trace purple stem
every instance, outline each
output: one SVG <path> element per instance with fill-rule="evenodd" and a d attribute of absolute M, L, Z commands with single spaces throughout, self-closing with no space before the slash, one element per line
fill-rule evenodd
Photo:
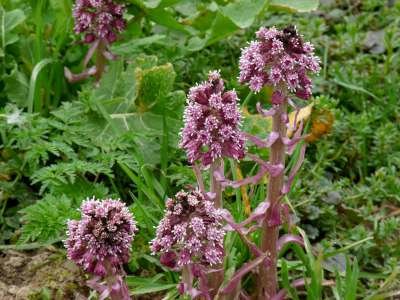
<path fill-rule="evenodd" d="M 197 163 L 194 163 L 192 167 L 195 174 L 199 189 L 203 194 L 207 193 L 205 191 L 205 187 L 203 179 L 200 168 Z"/>
<path fill-rule="evenodd" d="M 215 173 L 222 174 L 224 173 L 224 164 L 223 159 L 220 158 L 213 162 L 210 168 L 210 175 L 211 179 L 210 190 L 211 193 L 215 194 L 214 201 L 214 206 L 217 208 L 222 208 L 223 205 L 222 200 L 222 186 L 220 181 L 216 178 Z M 220 270 L 212 273 L 208 275 L 209 282 L 208 286 L 210 287 L 211 298 L 214 298 L 220 287 L 224 279 L 224 272 L 222 264 L 215 267 Z"/>
<path fill-rule="evenodd" d="M 215 173 L 216 171 L 219 175 L 224 173 L 223 160 L 221 159 L 217 159 L 217 160 L 213 162 L 210 168 L 211 184 L 211 193 L 215 193 L 214 204 L 216 208 L 222 208 L 222 187 L 220 181 L 216 178 Z"/>
<path fill-rule="evenodd" d="M 99 82 L 105 69 L 106 61 L 107 60 L 105 56 L 104 55 L 105 50 L 106 52 L 107 42 L 103 39 L 101 39 L 97 47 L 96 56 L 96 75 L 95 73 L 96 82 Z"/>
<path fill-rule="evenodd" d="M 93 56 L 95 52 L 99 45 L 100 41 L 98 38 L 97 40 L 92 43 L 85 57 L 83 62 L 83 66 L 86 68 L 90 60 Z"/>
<path fill-rule="evenodd" d="M 279 224 L 271 225 L 269 221 L 273 218 L 274 208 L 278 207 L 284 180 L 284 174 L 282 173 L 277 176 L 269 178 L 267 200 L 270 205 L 262 225 L 261 244 L 261 250 L 268 255 L 271 264 L 269 268 L 259 267 L 260 273 L 257 279 L 257 299 L 260 300 L 271 299 L 276 293 L 278 289 L 277 266 L 277 259 L 278 255 L 277 250 L 277 244 L 279 232 Z M 269 163 L 272 165 L 280 165 L 284 166 L 285 162 L 285 145 L 282 141 L 282 137 L 286 137 L 286 125 L 285 120 L 280 117 L 287 113 L 287 98 L 284 103 L 274 107 L 276 111 L 272 118 L 272 131 L 279 133 L 280 137 L 273 143 L 271 147 Z"/>

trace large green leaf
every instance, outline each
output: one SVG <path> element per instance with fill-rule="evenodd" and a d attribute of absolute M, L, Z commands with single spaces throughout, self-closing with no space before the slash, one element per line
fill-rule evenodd
<path fill-rule="evenodd" d="M 221 40 L 237 31 L 239 29 L 233 21 L 228 17 L 227 17 L 220 12 L 218 12 L 212 24 L 210 29 L 208 30 L 204 39 L 197 37 L 193 37 L 189 42 L 187 49 L 190 51 L 197 51 L 203 48 Z"/>
<path fill-rule="evenodd" d="M 222 14 L 227 17 L 240 28 L 246 28 L 252 25 L 258 15 L 266 5 L 268 1 L 262 0 L 240 0 L 229 4 L 221 8 Z"/>
<path fill-rule="evenodd" d="M 0 6 L 0 57 L 4 56 L 5 46 L 9 45 L 18 41 L 18 36 L 10 31 L 14 30 L 13 29 L 24 21 L 26 17 L 23 11 L 19 9 L 14 10 L 6 12 L 2 6 Z"/>
<path fill-rule="evenodd" d="M 160 35 L 156 34 L 151 36 L 142 38 L 132 39 L 127 42 L 119 44 L 118 44 L 112 47 L 112 51 L 114 54 L 121 55 L 126 55 L 138 52 L 138 50 L 142 47 L 150 45 L 161 41 L 165 39 L 167 37 L 164 35 Z"/>
<path fill-rule="evenodd" d="M 317 9 L 319 4 L 319 0 L 271 0 L 269 5 L 273 8 L 277 9 L 281 9 L 298 12 L 308 12 Z"/>
<path fill-rule="evenodd" d="M 124 69 L 123 62 L 112 62 L 108 71 L 103 77 L 98 88 L 90 92 L 89 99 L 90 105 L 104 117 L 93 120 L 100 129 L 98 133 L 99 140 L 108 139 L 112 136 L 121 136 L 127 134 L 134 134 L 137 151 L 148 164 L 156 164 L 160 163 L 161 144 L 168 148 L 177 148 L 178 134 L 182 124 L 180 113 L 184 104 L 184 92 L 172 91 L 176 74 L 170 63 L 158 66 L 155 57 L 141 56 L 131 63 Z"/>
<path fill-rule="evenodd" d="M 160 278 L 162 277 L 162 274 L 158 274 L 152 278 L 146 278 L 134 276 L 127 276 L 126 281 L 128 285 L 133 291 L 132 295 L 138 295 L 158 292 L 170 289 L 176 289 L 176 283 L 170 283 L 160 282 Z"/>
<path fill-rule="evenodd" d="M 257 16 L 262 12 L 268 1 L 264 0 L 239 0 L 224 6 L 209 6 L 207 10 L 203 12 L 195 20 L 195 27 L 200 29 L 211 22 L 207 27 L 209 28 L 205 33 L 205 37 L 203 38 L 199 36 L 194 36 L 189 40 L 187 48 L 190 51 L 197 51 L 203 48 L 221 40 L 235 33 L 238 29 L 250 27 L 254 22 Z M 199 26 L 197 23 L 199 18 L 206 23 Z M 208 17 L 204 20 L 203 20 L 204 16 Z M 211 16 L 213 19 L 209 20 Z"/>
<path fill-rule="evenodd" d="M 161 25 L 173 30 L 179 31 L 186 34 L 190 34 L 190 30 L 189 27 L 185 26 L 178 22 L 172 14 L 168 11 L 163 8 L 155 8 L 148 11 L 148 17 L 153 21 Z"/>
<path fill-rule="evenodd" d="M 20 72 L 16 64 L 10 73 L 11 74 L 3 75 L 3 79 L 5 86 L 4 90 L 9 100 L 15 103 L 20 107 L 24 107 L 28 104 L 26 100 L 28 97 L 28 86 L 29 88 L 28 80 L 24 73 Z"/>

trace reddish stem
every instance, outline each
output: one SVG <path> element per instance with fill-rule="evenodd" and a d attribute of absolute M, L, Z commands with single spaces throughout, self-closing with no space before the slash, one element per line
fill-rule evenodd
<path fill-rule="evenodd" d="M 214 174 L 215 170 L 223 174 L 223 170 L 224 166 L 223 161 L 222 159 L 217 159 L 210 167 L 211 185 L 210 189 L 212 193 L 216 193 L 215 194 L 214 204 L 216 208 L 222 208 L 222 187 L 220 182 L 215 178 Z"/>
<path fill-rule="evenodd" d="M 96 72 L 95 74 L 96 82 L 100 81 L 100 80 L 105 69 L 106 61 L 106 56 L 105 58 L 104 53 L 106 50 L 107 44 L 105 40 L 101 39 L 96 50 Z"/>
<path fill-rule="evenodd" d="M 266 201 L 270 203 L 269 209 L 267 210 L 266 217 L 263 221 L 261 239 L 261 250 L 267 253 L 270 259 L 271 263 L 270 267 L 260 267 L 260 273 L 257 279 L 257 300 L 266 300 L 270 299 L 276 294 L 278 289 L 277 266 L 277 243 L 279 235 L 279 225 L 270 225 L 268 221 L 271 220 L 274 209 L 278 209 L 279 201 L 283 184 L 284 176 L 283 172 L 279 175 L 274 177 L 270 175 L 268 187 L 268 193 Z M 273 117 L 272 130 L 279 133 L 281 138 L 286 136 L 286 126 L 285 121 L 281 116 L 287 112 L 287 100 L 284 103 L 280 105 Z M 285 146 L 280 138 L 271 146 L 269 162 L 274 165 L 281 164 L 284 166 L 285 162 Z"/>
<path fill-rule="evenodd" d="M 214 161 L 210 167 L 210 172 L 211 180 L 210 189 L 211 193 L 215 193 L 214 204 L 215 208 L 222 208 L 223 205 L 222 200 L 222 187 L 219 181 L 215 178 L 214 173 L 216 171 L 223 173 L 224 165 L 223 159 L 218 159 Z M 219 270 L 211 273 L 208 277 L 211 297 L 214 298 L 223 282 L 224 278 L 224 272 L 222 263 L 214 267 Z"/>

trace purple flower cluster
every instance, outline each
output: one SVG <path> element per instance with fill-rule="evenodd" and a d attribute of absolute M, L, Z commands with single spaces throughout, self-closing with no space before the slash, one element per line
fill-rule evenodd
<path fill-rule="evenodd" d="M 130 254 L 132 240 L 137 229 L 135 220 L 124 203 L 117 200 L 108 199 L 100 201 L 93 198 L 83 202 L 81 208 L 82 220 L 69 220 L 68 225 L 67 237 L 65 244 L 68 254 L 68 258 L 72 260 L 86 271 L 99 276 L 103 276 L 118 273 L 121 269 L 121 265 L 128 262 Z"/>
<path fill-rule="evenodd" d="M 157 228 L 156 238 L 151 243 L 151 249 L 153 253 L 161 253 L 160 261 L 169 268 L 178 269 L 186 265 L 193 264 L 198 264 L 204 266 L 209 266 L 219 264 L 222 262 L 224 255 L 223 243 L 225 231 L 221 222 L 221 218 L 222 210 L 215 208 L 212 202 L 207 200 L 199 191 L 186 192 L 182 191 L 176 194 L 175 199 L 168 199 L 166 202 L 166 210 L 164 218 L 161 220 Z"/>
<path fill-rule="evenodd" d="M 98 39 L 104 39 L 111 43 L 115 41 L 117 37 L 116 33 L 123 31 L 126 25 L 123 16 L 125 9 L 122 4 L 117 4 L 112 0 L 77 0 L 73 8 L 73 14 L 75 21 L 75 25 L 74 29 L 76 33 L 85 33 L 85 43 L 91 43 Z"/>
<path fill-rule="evenodd" d="M 244 145 L 245 139 L 239 129 L 241 119 L 241 115 L 238 108 L 238 97 L 234 90 L 228 91 L 224 91 L 224 83 L 218 71 L 211 71 L 208 76 L 208 81 L 202 83 L 191 88 L 188 95 L 188 104 L 185 110 L 184 115 L 185 125 L 181 134 L 181 147 L 186 151 L 190 164 L 200 159 L 204 166 L 209 165 L 218 158 L 223 157 L 229 157 L 239 159 L 244 158 Z"/>
<path fill-rule="evenodd" d="M 297 32 L 295 26 L 289 26 L 281 31 L 274 27 L 268 28 L 261 27 L 257 33 L 257 40 L 250 42 L 249 46 L 243 49 L 239 63 L 240 67 L 240 71 L 239 82 L 248 84 L 251 90 L 258 92 L 266 85 L 274 86 L 276 92 L 273 96 L 273 100 L 274 104 L 278 104 L 283 101 L 283 96 L 289 93 L 293 94 L 302 99 L 308 100 L 311 95 L 312 84 L 311 79 L 307 76 L 311 73 L 318 73 L 320 69 L 320 59 L 314 55 L 314 48 L 312 44 L 308 42 L 303 42 L 301 37 Z"/>

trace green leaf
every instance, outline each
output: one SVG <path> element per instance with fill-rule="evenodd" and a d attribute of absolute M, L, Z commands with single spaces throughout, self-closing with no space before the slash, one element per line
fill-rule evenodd
<path fill-rule="evenodd" d="M 99 84 L 99 87 L 92 91 L 91 100 L 94 102 L 114 99 L 115 98 L 121 96 L 120 87 L 121 81 L 116 79 L 121 77 L 123 70 L 123 61 L 119 60 L 114 62 L 109 65 L 109 68 L 102 78 Z M 132 81 L 129 83 L 133 83 Z"/>
<path fill-rule="evenodd" d="M 6 12 L 2 6 L 0 6 L 0 41 L 1 45 L 0 50 L 0 56 L 4 56 L 4 50 L 6 46 L 16 42 L 18 39 L 17 35 L 10 33 L 13 29 L 24 21 L 26 17 L 23 11 L 19 9 L 14 10 Z"/>
<path fill-rule="evenodd" d="M 161 25 L 173 30 L 179 31 L 186 34 L 190 34 L 190 32 L 188 28 L 177 21 L 173 15 L 166 10 L 162 8 L 158 8 L 154 9 L 150 9 L 148 13 L 148 17 L 153 21 Z"/>
<path fill-rule="evenodd" d="M 217 42 L 226 37 L 232 34 L 238 30 L 238 28 L 235 23 L 232 22 L 230 18 L 227 17 L 220 12 L 218 12 L 212 24 L 210 29 L 208 30 L 204 39 L 198 37 L 194 37 L 189 40 L 187 48 L 190 51 L 197 51 L 216 42 Z"/>
<path fill-rule="evenodd" d="M 24 21 L 26 17 L 23 11 L 19 9 L 17 9 L 5 13 L 4 20 L 4 27 L 6 32 L 9 31 L 10 31 L 20 24 Z"/>
<path fill-rule="evenodd" d="M 240 0 L 229 4 L 221 8 L 221 13 L 228 18 L 240 28 L 246 28 L 251 26 L 260 12 L 261 12 L 268 2 L 264 0 Z"/>
<path fill-rule="evenodd" d="M 345 280 L 346 284 L 346 289 L 344 297 L 345 300 L 356 300 L 357 296 L 357 288 L 359 275 L 359 271 L 357 259 L 355 257 L 354 263 L 352 268 L 350 264 L 350 259 L 347 258 L 346 263 L 346 276 Z"/>
<path fill-rule="evenodd" d="M 35 66 L 32 72 L 29 85 L 28 104 L 28 112 L 31 113 L 33 112 L 35 103 L 39 106 L 39 103 L 36 103 L 40 100 L 39 98 L 35 98 L 35 94 L 38 77 L 41 71 L 49 64 L 54 62 L 54 60 L 52 59 L 47 58 L 42 60 L 38 63 Z"/>
<path fill-rule="evenodd" d="M 160 35 L 156 34 L 148 37 L 135 39 L 131 39 L 129 42 L 118 44 L 112 47 L 112 52 L 115 54 L 120 55 L 124 55 L 131 54 L 137 52 L 141 47 L 150 45 L 161 41 L 165 39 L 167 37 L 164 35 Z"/>
<path fill-rule="evenodd" d="M 171 92 L 172 88 L 175 78 L 176 74 L 171 64 L 169 63 L 162 66 L 158 66 L 148 69 L 143 70 L 137 67 L 135 74 L 137 85 L 137 89 L 138 93 L 136 101 L 136 105 L 139 111 L 148 111 L 152 107 L 158 102 L 163 101 L 167 95 Z"/>
<path fill-rule="evenodd" d="M 142 1 L 146 7 L 150 8 L 154 8 L 158 7 L 161 2 L 161 0 L 146 0 Z"/>
<path fill-rule="evenodd" d="M 4 91 L 6 94 L 9 100 L 15 103 L 20 107 L 23 107 L 27 105 L 26 100 L 28 96 L 28 80 L 25 75 L 25 74 L 19 71 L 16 64 L 10 74 L 3 76 L 3 80 L 5 85 Z"/>
<path fill-rule="evenodd" d="M 140 295 L 149 293 L 153 293 L 162 291 L 170 289 L 176 289 L 176 284 L 161 284 L 153 283 L 146 286 L 138 287 L 133 290 L 132 295 Z"/>
<path fill-rule="evenodd" d="M 128 285 L 132 290 L 132 295 L 139 295 L 158 292 L 170 289 L 176 289 L 176 283 L 172 283 L 158 282 L 165 275 L 159 274 L 151 278 L 146 278 L 134 276 L 127 276 L 126 281 Z"/>
<path fill-rule="evenodd" d="M 66 228 L 66 223 L 68 219 L 78 218 L 79 214 L 71 200 L 65 196 L 57 197 L 53 195 L 47 195 L 46 197 L 38 201 L 34 204 L 20 211 L 23 215 L 21 219 L 24 224 L 21 230 L 22 233 L 18 242 L 20 245 L 28 242 L 35 241 L 43 243 L 54 241 L 58 241 L 65 236 Z"/>
<path fill-rule="evenodd" d="M 211 30 L 207 36 L 207 40 L 206 44 L 207 46 L 220 40 L 230 35 L 238 29 L 236 25 L 227 17 L 226 17 L 220 13 L 217 13 L 216 17 L 212 26 Z"/>
<path fill-rule="evenodd" d="M 270 6 L 275 9 L 280 9 L 297 12 L 309 12 L 317 9 L 319 4 L 319 0 L 271 0 L 270 2 Z"/>

